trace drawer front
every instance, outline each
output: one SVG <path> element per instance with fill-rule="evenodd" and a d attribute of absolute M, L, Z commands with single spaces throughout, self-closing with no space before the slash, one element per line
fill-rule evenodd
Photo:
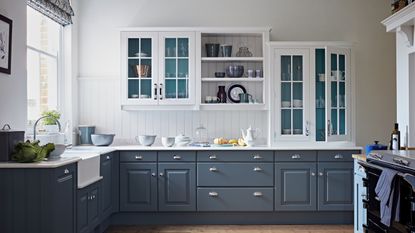
<path fill-rule="evenodd" d="M 192 162 L 196 161 L 196 152 L 190 151 L 160 151 L 162 152 L 158 152 L 158 158 L 159 162 Z"/>
<path fill-rule="evenodd" d="M 292 150 L 294 151 L 276 151 L 275 154 L 275 161 L 278 162 L 312 162 L 317 161 L 317 152 L 315 151 L 298 151 Z"/>
<path fill-rule="evenodd" d="M 198 186 L 230 187 L 241 186 L 273 186 L 273 169 L 274 165 L 271 163 L 201 163 L 197 165 L 197 182 Z"/>
<path fill-rule="evenodd" d="M 197 194 L 199 199 L 197 201 L 198 205 L 198 211 L 244 211 L 273 211 L 273 188 L 198 188 Z"/>
<path fill-rule="evenodd" d="M 326 151 L 318 151 L 318 161 L 330 162 L 334 162 L 338 161 L 340 162 L 353 161 L 352 154 L 357 154 L 361 152 L 357 150 L 328 150 Z"/>
<path fill-rule="evenodd" d="M 253 161 L 260 162 L 273 162 L 274 158 L 273 151 L 200 151 L 197 155 L 198 161 L 207 162 L 255 162 Z"/>
<path fill-rule="evenodd" d="M 157 160 L 157 152 L 153 152 L 135 151 L 129 151 L 125 152 L 120 152 L 120 162 L 156 162 Z"/>

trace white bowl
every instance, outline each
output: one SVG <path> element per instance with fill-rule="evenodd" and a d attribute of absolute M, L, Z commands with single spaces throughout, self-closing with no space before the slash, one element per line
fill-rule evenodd
<path fill-rule="evenodd" d="M 150 146 L 154 143 L 156 136 L 157 135 L 140 135 L 136 137 L 136 139 L 141 145 L 146 146 Z"/>
<path fill-rule="evenodd" d="M 162 137 L 161 140 L 162 145 L 165 147 L 172 147 L 175 143 L 175 138 L 173 137 Z"/>
<path fill-rule="evenodd" d="M 281 104 L 282 107 L 285 108 L 291 107 L 291 101 L 282 101 Z"/>

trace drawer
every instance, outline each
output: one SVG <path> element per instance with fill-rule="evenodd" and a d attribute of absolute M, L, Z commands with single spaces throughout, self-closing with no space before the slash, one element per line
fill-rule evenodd
<path fill-rule="evenodd" d="M 153 152 L 137 151 L 128 151 L 124 152 L 120 152 L 120 162 L 156 162 L 157 160 L 157 152 Z"/>
<path fill-rule="evenodd" d="M 198 163 L 197 166 L 197 182 L 198 186 L 228 187 L 231 186 L 251 186 L 255 187 L 260 186 L 274 186 L 274 178 L 273 173 L 274 167 L 273 163 Z"/>
<path fill-rule="evenodd" d="M 158 161 L 161 162 L 192 162 L 196 161 L 196 152 L 190 151 L 160 151 L 162 152 L 158 152 Z"/>
<path fill-rule="evenodd" d="M 335 161 L 343 162 L 348 161 L 352 162 L 353 161 L 352 154 L 357 154 L 361 152 L 359 151 L 353 150 L 355 151 L 349 150 L 326 150 L 324 151 L 318 151 L 318 161 L 331 162 L 337 162 Z"/>
<path fill-rule="evenodd" d="M 197 193 L 198 199 L 197 201 L 198 211 L 268 211 L 273 211 L 273 195 L 274 193 L 273 188 L 198 188 Z"/>
<path fill-rule="evenodd" d="M 198 161 L 211 162 L 250 162 L 254 161 L 263 162 L 273 162 L 273 151 L 251 151 L 247 150 L 249 151 L 202 151 L 198 152 L 197 157 Z"/>
<path fill-rule="evenodd" d="M 275 161 L 278 162 L 294 162 L 298 161 L 299 162 L 312 162 L 317 161 L 317 152 L 315 151 L 296 151 L 292 150 L 294 151 L 276 151 L 275 154 Z"/>
<path fill-rule="evenodd" d="M 74 175 L 76 173 L 77 169 L 77 164 L 75 163 L 71 163 L 73 164 L 70 164 L 55 168 L 54 171 L 56 177 L 66 177 L 66 176 L 71 174 Z"/>

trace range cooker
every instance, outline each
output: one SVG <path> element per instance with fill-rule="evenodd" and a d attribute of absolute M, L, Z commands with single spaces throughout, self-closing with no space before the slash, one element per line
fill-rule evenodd
<path fill-rule="evenodd" d="M 411 175 L 415 176 L 415 152 L 407 151 L 372 151 L 367 157 L 367 162 L 360 161 L 359 164 L 364 167 L 367 177 L 363 179 L 363 183 L 367 191 L 366 195 L 362 197 L 363 199 L 364 206 L 367 210 L 367 224 L 363 226 L 365 232 L 372 233 L 415 233 L 415 193 L 412 186 L 404 177 L 407 175 Z M 399 190 L 400 203 L 399 204 L 399 214 L 399 221 L 393 220 L 396 218 L 392 217 L 392 221 L 389 227 L 381 223 L 380 214 L 380 201 L 375 192 L 375 188 L 384 167 L 398 171 L 394 185 L 395 190 Z"/>

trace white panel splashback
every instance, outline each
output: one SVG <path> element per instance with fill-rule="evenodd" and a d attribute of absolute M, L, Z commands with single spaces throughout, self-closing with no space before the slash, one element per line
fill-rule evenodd
<path fill-rule="evenodd" d="M 188 136 L 195 137 L 194 131 L 198 126 L 203 125 L 208 130 L 208 138 L 222 137 L 231 138 L 237 138 L 241 136 L 240 128 L 245 129 L 250 126 L 258 128 L 262 131 L 262 137 L 265 137 L 267 132 L 267 111 L 193 111 L 189 110 L 183 111 L 122 111 L 120 103 L 120 82 L 118 77 L 83 77 L 79 79 L 79 124 L 91 124 L 97 127 L 96 131 L 104 133 L 115 133 L 117 139 L 122 139 L 133 140 L 137 135 L 144 134 L 154 134 L 159 136 L 158 141 L 161 136 L 173 136 L 183 133 Z"/>

